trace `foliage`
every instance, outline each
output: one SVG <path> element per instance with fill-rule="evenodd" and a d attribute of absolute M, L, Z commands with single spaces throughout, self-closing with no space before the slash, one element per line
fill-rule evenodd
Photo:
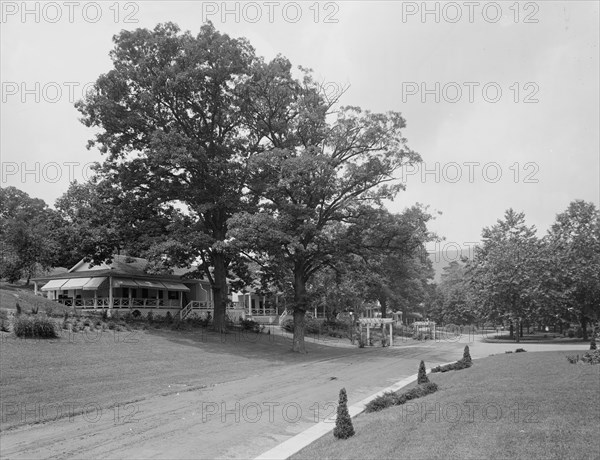
<path fill-rule="evenodd" d="M 518 348 L 515 350 L 515 354 L 516 353 L 526 352 L 526 350 L 522 348 Z"/>
<path fill-rule="evenodd" d="M 403 393 L 395 392 L 387 392 L 382 395 L 375 398 L 366 405 L 365 410 L 367 413 L 376 412 L 392 406 L 405 404 L 408 401 L 422 397 L 432 393 L 438 390 L 438 385 L 435 383 L 429 382 L 417 386 Z"/>
<path fill-rule="evenodd" d="M 56 328 L 56 324 L 49 318 L 41 315 L 31 316 L 24 316 L 15 317 L 13 323 L 13 331 L 17 337 L 28 338 L 57 338 L 58 334 Z"/>
<path fill-rule="evenodd" d="M 355 434 L 351 418 L 348 411 L 347 402 L 347 396 L 345 388 L 341 388 L 339 395 L 339 401 L 337 411 L 336 424 L 333 433 L 334 437 L 340 439 L 347 439 Z"/>
<path fill-rule="evenodd" d="M 11 284 L 22 278 L 26 279 L 28 283 L 30 278 L 42 273 L 55 264 L 60 254 L 60 248 L 55 238 L 55 234 L 58 224 L 57 213 L 49 208 L 43 200 L 36 198 L 32 198 L 26 193 L 12 186 L 0 188 L 0 238 L 3 242 L 0 246 L 0 278 L 6 278 Z"/>
<path fill-rule="evenodd" d="M 470 353 L 470 351 L 468 345 L 466 345 L 464 349 L 462 361 L 467 362 L 471 362 L 472 360 Z"/>
<path fill-rule="evenodd" d="M 240 316 L 240 325 L 242 329 L 242 330 L 256 332 L 254 333 L 259 333 L 261 330 L 261 326 L 259 323 L 252 319 L 242 318 Z"/>
<path fill-rule="evenodd" d="M 425 365 L 423 360 L 422 359 L 419 366 L 417 382 L 419 384 L 429 383 L 429 380 L 427 376 Z"/>
<path fill-rule="evenodd" d="M 523 320 L 534 316 L 540 288 L 538 273 L 541 250 L 541 245 L 536 236 L 535 227 L 526 227 L 524 214 L 508 209 L 504 216 L 504 220 L 499 220 L 496 225 L 483 229 L 481 246 L 475 248 L 475 257 L 468 267 L 470 288 L 475 298 L 475 302 L 481 309 L 479 313 L 490 321 L 503 320 L 510 321 L 516 325 L 518 342 L 520 338 L 519 326 Z"/>
<path fill-rule="evenodd" d="M 569 362 L 573 364 L 576 364 L 580 362 L 586 364 L 600 364 L 600 350 L 595 349 L 587 352 L 582 356 L 576 355 L 569 355 L 566 357 Z"/>
<path fill-rule="evenodd" d="M 244 196 L 248 158 L 259 149 L 260 134 L 253 130 L 247 117 L 251 111 L 253 75 L 264 68 L 247 40 L 231 38 L 219 32 L 209 23 L 202 26 L 197 36 L 184 32 L 171 22 L 149 29 L 123 31 L 114 37 L 115 47 L 111 54 L 113 69 L 98 78 L 92 91 L 77 105 L 86 126 L 100 129 L 90 145 L 97 145 L 106 158 L 96 172 L 99 184 L 114 208 L 124 207 L 119 218 L 127 232 L 141 242 L 149 240 L 151 245 L 143 250 L 153 264 L 153 270 L 160 271 L 174 267 L 189 267 L 194 261 L 201 260 L 197 274 L 208 279 L 212 286 L 215 302 L 214 329 L 225 328 L 228 271 L 233 267 L 244 268 L 235 260 L 238 254 L 227 249 L 224 243 L 227 237 L 227 219 L 237 211 L 246 210 L 250 203 Z M 116 240 L 123 240 L 124 232 Z"/>
<path fill-rule="evenodd" d="M 580 323 L 583 339 L 587 341 L 587 324 L 600 320 L 600 213 L 593 203 L 577 200 L 570 203 L 566 211 L 557 215 L 556 219 L 544 240 L 546 250 L 543 289 L 545 303 L 550 307 L 551 313 L 565 321 L 576 321 Z"/>
<path fill-rule="evenodd" d="M 590 350 L 595 350 L 597 349 L 597 345 L 595 340 L 595 336 L 594 338 L 593 336 L 590 342 Z"/>
<path fill-rule="evenodd" d="M 453 363 L 442 366 L 439 365 L 431 369 L 431 373 L 442 373 L 454 370 L 460 370 L 472 367 L 472 361 L 466 361 L 463 359 L 457 361 Z"/>
<path fill-rule="evenodd" d="M 229 220 L 232 246 L 243 252 L 248 258 L 260 264 L 263 275 L 279 284 L 293 287 L 294 328 L 293 351 L 304 352 L 304 318 L 310 302 L 307 285 L 320 270 L 332 265 L 341 248 L 347 229 L 346 223 L 362 214 L 366 208 L 380 205 L 384 199 L 392 199 L 403 186 L 393 175 L 401 166 L 419 161 L 420 157 L 409 149 L 401 133 L 406 123 L 401 114 L 394 112 L 383 114 L 364 111 L 357 107 L 338 107 L 335 113 L 330 113 L 341 95 L 329 98 L 324 87 L 312 79 L 309 71 L 304 71 L 303 79 L 299 81 L 291 76 L 288 61 L 280 60 L 265 66 L 262 74 L 257 75 L 257 85 L 251 87 L 253 101 L 251 119 L 254 126 L 261 128 L 263 151 L 250 158 L 248 163 L 250 175 L 248 186 L 260 212 L 239 212 Z M 266 91 L 258 91 L 270 83 Z"/>

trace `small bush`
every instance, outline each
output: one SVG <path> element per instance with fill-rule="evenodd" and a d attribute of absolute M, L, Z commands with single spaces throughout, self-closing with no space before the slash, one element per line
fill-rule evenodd
<path fill-rule="evenodd" d="M 240 325 L 243 331 L 251 331 L 257 333 L 261 332 L 261 328 L 259 323 L 252 319 L 247 319 L 240 317 Z"/>
<path fill-rule="evenodd" d="M 346 439 L 354 435 L 355 433 L 352 423 L 352 421 L 348 411 L 347 404 L 347 397 L 345 388 L 341 388 L 339 395 L 339 402 L 337 410 L 336 425 L 333 431 L 334 437 L 340 439 Z"/>
<path fill-rule="evenodd" d="M 165 321 L 167 324 L 171 324 L 173 322 L 173 318 L 171 312 L 169 311 L 168 310 L 165 316 Z"/>
<path fill-rule="evenodd" d="M 31 307 L 31 314 L 33 315 L 37 315 L 39 311 L 39 306 L 37 305 L 35 305 Z"/>
<path fill-rule="evenodd" d="M 13 325 L 14 332 L 17 337 L 30 338 L 57 338 L 58 336 L 55 323 L 50 319 L 46 317 L 29 317 L 21 316 L 16 318 Z"/>
<path fill-rule="evenodd" d="M 522 348 L 519 348 L 515 350 L 515 354 L 516 353 L 526 352 L 526 350 Z"/>
<path fill-rule="evenodd" d="M 419 384 L 429 383 L 429 380 L 427 376 L 426 371 L 425 365 L 423 360 L 422 359 L 419 366 L 417 382 Z"/>
<path fill-rule="evenodd" d="M 8 332 L 10 331 L 9 327 L 10 323 L 9 321 L 7 312 L 4 310 L 0 310 L 0 331 L 4 332 Z"/>
<path fill-rule="evenodd" d="M 596 350 L 597 348 L 596 342 L 594 337 L 593 336 L 590 342 L 590 350 Z"/>
<path fill-rule="evenodd" d="M 566 357 L 568 361 L 572 364 L 576 364 L 580 362 L 584 364 L 588 364 L 595 365 L 600 364 L 600 350 L 594 350 L 586 352 L 583 356 L 575 355 L 570 355 Z"/>
<path fill-rule="evenodd" d="M 448 364 L 444 366 L 439 366 L 439 365 L 432 369 L 431 373 L 446 372 L 456 370 L 461 370 L 472 366 L 472 361 L 465 361 L 463 359 L 454 363 Z"/>
<path fill-rule="evenodd" d="M 462 361 L 467 362 L 472 362 L 472 357 L 471 359 L 470 351 L 468 345 L 464 347 L 463 357 Z"/>
<path fill-rule="evenodd" d="M 393 392 L 388 392 L 374 399 L 367 404 L 365 410 L 368 413 L 379 411 L 392 406 L 405 404 L 408 401 L 422 397 L 432 393 L 438 390 L 438 385 L 432 382 L 428 382 L 417 386 L 403 393 Z"/>
<path fill-rule="evenodd" d="M 20 302 L 16 302 L 16 316 L 20 316 L 22 313 L 22 309 L 19 303 Z"/>
<path fill-rule="evenodd" d="M 148 323 L 152 323 L 154 320 L 154 315 L 152 311 L 148 311 L 146 319 L 147 319 Z"/>

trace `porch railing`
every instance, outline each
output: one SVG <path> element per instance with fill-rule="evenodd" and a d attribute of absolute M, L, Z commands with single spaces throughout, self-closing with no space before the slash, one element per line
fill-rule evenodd
<path fill-rule="evenodd" d="M 113 308 L 131 308 L 136 307 L 147 308 L 168 307 L 172 308 L 179 307 L 179 300 L 175 299 L 146 299 L 115 297 L 113 299 Z M 109 298 L 86 298 L 84 299 L 57 299 L 56 301 L 66 306 L 97 308 L 103 308 L 111 306 Z"/>

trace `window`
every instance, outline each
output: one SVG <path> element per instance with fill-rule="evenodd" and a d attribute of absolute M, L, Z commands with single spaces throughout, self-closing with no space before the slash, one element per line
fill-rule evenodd
<path fill-rule="evenodd" d="M 149 299 L 148 290 L 147 288 L 142 288 L 141 298 L 147 299 L 148 297 Z"/>
<path fill-rule="evenodd" d="M 168 299 L 171 300 L 178 300 L 179 298 L 179 291 L 168 291 Z"/>

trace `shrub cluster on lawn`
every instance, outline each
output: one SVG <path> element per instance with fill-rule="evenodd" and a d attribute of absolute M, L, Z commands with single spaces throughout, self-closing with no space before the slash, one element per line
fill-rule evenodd
<path fill-rule="evenodd" d="M 570 363 L 575 364 L 580 362 L 586 364 L 590 364 L 594 365 L 596 364 L 600 364 L 600 350 L 594 349 L 596 350 L 591 350 L 587 352 L 582 356 L 576 355 L 568 355 L 566 358 Z"/>
<path fill-rule="evenodd" d="M 20 315 L 13 320 L 13 331 L 17 337 L 26 338 L 48 338 L 50 339 L 58 337 L 57 327 L 53 320 L 47 317 L 35 315 L 33 316 L 28 316 Z"/>
<path fill-rule="evenodd" d="M 596 350 L 597 348 L 596 342 L 594 337 L 593 336 L 590 342 L 590 350 Z"/>
<path fill-rule="evenodd" d="M 522 348 L 519 348 L 515 350 L 515 354 L 516 353 L 526 352 L 526 350 Z"/>
<path fill-rule="evenodd" d="M 454 370 L 460 370 L 472 367 L 472 362 L 461 359 L 453 363 L 442 366 L 439 365 L 431 369 L 432 373 L 446 372 Z"/>
<path fill-rule="evenodd" d="M 408 401 L 422 397 L 432 393 L 438 390 L 438 385 L 432 382 L 428 382 L 417 386 L 403 393 L 393 392 L 387 392 L 371 401 L 366 406 L 365 412 L 369 413 L 379 411 L 389 407 L 404 404 Z"/>
<path fill-rule="evenodd" d="M 347 403 L 347 396 L 345 388 L 341 388 L 339 395 L 339 403 L 337 409 L 336 425 L 333 431 L 334 438 L 342 439 L 346 439 L 354 435 L 355 433 L 350 415 L 348 410 Z"/>

